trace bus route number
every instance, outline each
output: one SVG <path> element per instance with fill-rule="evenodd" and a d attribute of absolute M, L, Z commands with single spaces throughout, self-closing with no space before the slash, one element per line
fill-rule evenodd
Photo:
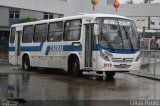
<path fill-rule="evenodd" d="M 53 45 L 51 46 L 50 47 L 50 52 L 61 51 L 63 51 L 63 46 L 61 45 Z"/>

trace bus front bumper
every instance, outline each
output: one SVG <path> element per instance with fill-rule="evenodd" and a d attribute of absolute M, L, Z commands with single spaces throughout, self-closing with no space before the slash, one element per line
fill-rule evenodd
<path fill-rule="evenodd" d="M 97 61 L 96 69 L 94 70 L 99 71 L 109 71 L 124 72 L 134 70 L 139 70 L 140 65 L 140 61 L 134 62 L 114 62 L 102 60 L 98 62 Z"/>

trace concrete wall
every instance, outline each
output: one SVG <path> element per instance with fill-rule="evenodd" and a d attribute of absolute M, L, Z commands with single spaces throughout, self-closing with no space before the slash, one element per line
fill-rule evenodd
<path fill-rule="evenodd" d="M 74 2 L 79 1 L 79 2 L 82 0 L 67 0 L 67 3 L 66 0 L 0 0 L 0 4 L 7 7 L 12 7 L 21 8 L 29 10 L 43 11 L 48 12 L 54 13 L 58 13 L 62 14 L 70 12 L 68 11 L 72 9 L 74 10 L 74 9 L 75 8 L 69 8 L 72 7 L 77 7 L 77 10 L 76 8 L 75 11 L 76 11 L 80 9 L 80 5 L 77 3 Z"/>
<path fill-rule="evenodd" d="M 0 6 L 0 25 L 1 29 L 3 27 L 5 27 L 9 25 L 9 19 L 8 21 L 9 17 L 9 8 L 3 7 Z"/>
<path fill-rule="evenodd" d="M 159 29 L 160 31 L 160 17 L 151 17 L 151 22 L 153 22 L 155 23 L 150 25 L 151 27 L 151 29 L 157 29 L 155 30 Z"/>
<path fill-rule="evenodd" d="M 149 26 L 149 22 L 148 17 L 140 17 L 142 16 L 138 17 L 139 16 L 135 17 L 128 17 L 130 18 L 134 21 L 137 27 L 137 28 L 142 30 L 143 28 L 144 26 L 147 30 Z"/>
<path fill-rule="evenodd" d="M 138 17 L 128 17 L 132 19 L 133 19 L 136 24 L 137 28 L 142 30 L 144 26 L 146 29 L 159 30 L 160 30 L 160 17 L 146 17 L 148 16 L 144 17 L 138 16 L 140 17 L 136 16 Z"/>
<path fill-rule="evenodd" d="M 12 20 L 13 21 L 16 19 L 10 19 L 9 16 L 9 8 L 11 7 L 0 7 L 0 15 L 1 13 L 0 18 L 0 29 L 4 28 L 2 29 L 4 29 L 10 26 Z M 44 17 L 44 12 L 35 11 L 31 10 L 20 9 L 20 19 L 29 17 L 39 19 L 37 20 L 42 20 Z M 14 23 L 17 21 L 13 22 Z"/>

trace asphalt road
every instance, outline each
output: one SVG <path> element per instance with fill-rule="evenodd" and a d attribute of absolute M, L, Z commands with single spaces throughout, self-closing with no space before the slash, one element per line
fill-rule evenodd
<path fill-rule="evenodd" d="M 23 99 L 28 102 L 22 105 L 41 105 L 51 104 L 51 106 L 55 103 L 64 106 L 64 104 L 67 106 L 81 106 L 96 105 L 100 104 L 100 106 L 103 104 L 109 106 L 113 105 L 111 106 L 130 106 L 132 100 L 160 100 L 160 81 L 153 80 L 141 77 L 131 75 L 124 73 L 117 73 L 113 79 L 108 79 L 103 75 L 98 75 L 94 73 L 83 73 L 82 77 L 78 78 L 70 76 L 62 70 L 33 70 L 28 72 L 6 64 L 7 65 L 0 65 L 0 98 L 1 102 L 8 99 L 13 97 Z"/>

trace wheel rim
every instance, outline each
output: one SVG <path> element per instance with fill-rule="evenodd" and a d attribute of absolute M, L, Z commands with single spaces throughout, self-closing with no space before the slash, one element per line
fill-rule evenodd
<path fill-rule="evenodd" d="M 29 69 L 28 68 L 27 62 L 25 60 L 24 65 L 25 70 Z"/>
<path fill-rule="evenodd" d="M 24 70 L 28 70 L 29 68 L 30 63 L 29 62 L 28 57 L 25 57 L 23 65 L 24 69 Z"/>

